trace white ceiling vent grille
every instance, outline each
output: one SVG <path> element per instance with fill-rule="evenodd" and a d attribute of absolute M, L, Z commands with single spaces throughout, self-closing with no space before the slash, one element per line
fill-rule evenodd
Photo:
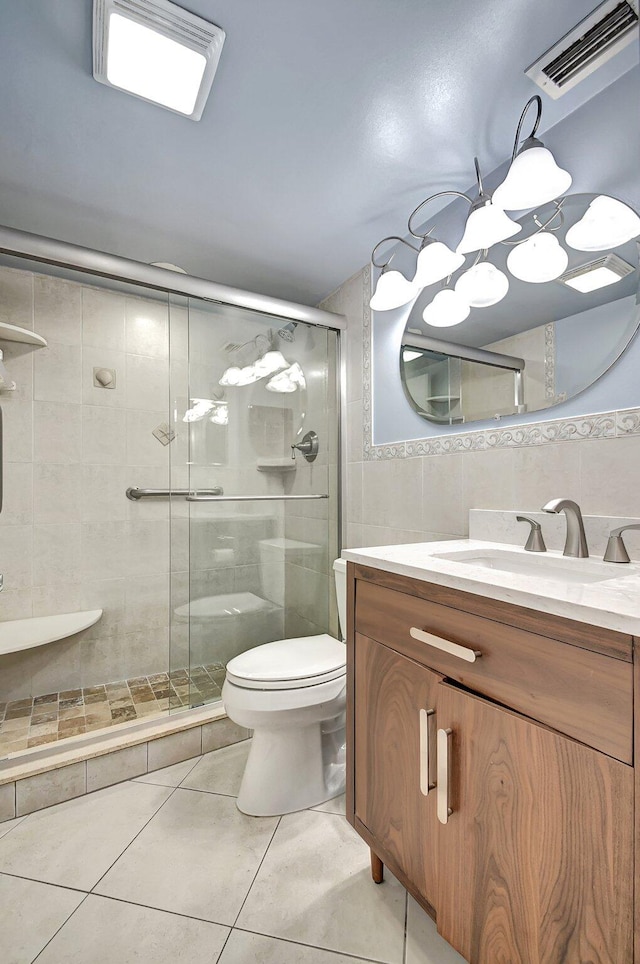
<path fill-rule="evenodd" d="M 117 88 L 195 120 L 199 120 L 212 85 L 226 35 L 222 29 L 182 8 L 169 0 L 94 0 L 93 21 L 93 76 L 101 83 Z"/>
<path fill-rule="evenodd" d="M 557 99 L 618 53 L 636 38 L 638 27 L 638 0 L 606 0 L 525 71 L 526 75 L 552 98 Z"/>

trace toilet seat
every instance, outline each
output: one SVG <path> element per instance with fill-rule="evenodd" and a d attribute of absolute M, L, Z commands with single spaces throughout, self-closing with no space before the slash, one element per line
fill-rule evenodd
<path fill-rule="evenodd" d="M 227 680 L 236 686 L 248 689 L 271 690 L 296 689 L 318 685 L 344 676 L 346 672 L 346 647 L 342 642 L 327 634 L 279 640 L 256 647 L 232 659 L 227 666 Z"/>

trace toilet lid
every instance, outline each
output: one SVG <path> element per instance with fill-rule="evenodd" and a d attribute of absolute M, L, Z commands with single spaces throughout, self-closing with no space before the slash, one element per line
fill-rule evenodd
<path fill-rule="evenodd" d="M 345 673 L 346 661 L 346 649 L 345 644 L 326 634 L 316 636 L 293 638 L 260 645 L 232 659 L 227 666 L 227 679 L 247 688 L 280 689 L 317 684 L 337 678 Z"/>

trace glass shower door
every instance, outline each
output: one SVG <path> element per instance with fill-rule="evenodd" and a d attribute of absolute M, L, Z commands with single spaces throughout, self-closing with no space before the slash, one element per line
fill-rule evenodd
<path fill-rule="evenodd" d="M 337 487 L 338 459 L 337 336 L 334 331 L 196 299 L 174 302 L 171 320 L 171 365 L 175 440 L 172 447 L 172 489 L 189 489 L 188 499 L 172 499 L 171 534 L 172 560 L 172 616 L 171 655 L 173 687 L 183 706 L 193 706 L 219 699 L 227 662 L 241 652 L 271 640 L 337 631 L 331 564 L 338 550 Z"/>

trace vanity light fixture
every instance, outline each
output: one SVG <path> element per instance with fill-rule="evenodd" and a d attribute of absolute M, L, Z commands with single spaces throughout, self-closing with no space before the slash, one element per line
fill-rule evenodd
<path fill-rule="evenodd" d="M 479 167 L 478 158 L 474 158 L 478 188 L 478 197 L 471 204 L 471 208 L 466 221 L 463 236 L 456 249 L 457 254 L 466 254 L 483 249 L 487 249 L 499 242 L 512 237 L 522 230 L 522 226 L 509 218 L 505 212 L 493 202 L 492 195 L 484 190 Z"/>
<path fill-rule="evenodd" d="M 506 295 L 509 289 L 509 282 L 507 276 L 492 264 L 486 261 L 481 261 L 462 273 L 455 284 L 455 291 L 462 296 L 471 307 L 480 308 L 492 306 L 501 301 Z"/>
<path fill-rule="evenodd" d="M 388 268 L 394 253 L 382 264 L 376 263 L 376 251 L 384 244 L 389 241 L 398 241 L 414 251 L 418 250 L 402 238 L 395 236 L 390 236 L 381 240 L 372 251 L 371 260 L 374 267 L 381 268 L 381 273 L 378 279 L 374 293 L 370 301 L 371 308 L 380 311 L 390 310 L 407 304 L 415 298 L 419 292 L 420 288 L 410 281 L 399 271 Z"/>
<path fill-rule="evenodd" d="M 600 251 L 619 246 L 640 235 L 640 218 L 632 209 L 622 202 L 612 197 L 600 195 L 591 202 L 583 217 L 566 232 L 566 244 L 578 251 Z"/>
<path fill-rule="evenodd" d="M 439 291 L 431 302 L 425 308 L 422 316 L 425 323 L 433 327 L 452 327 L 463 322 L 470 315 L 470 306 L 460 293 L 450 288 L 444 288 Z"/>
<path fill-rule="evenodd" d="M 588 293 L 603 287 L 616 283 L 634 271 L 633 267 L 614 253 L 577 267 L 567 272 L 556 280 L 582 293 Z"/>
<path fill-rule="evenodd" d="M 565 272 L 568 264 L 568 254 L 561 246 L 554 234 L 542 230 L 515 247 L 507 257 L 507 266 L 512 275 L 518 279 L 530 283 L 542 283 L 554 280 Z"/>
<path fill-rule="evenodd" d="M 197 121 L 201 118 L 217 68 L 225 36 L 222 29 L 167 0 L 94 0 L 93 13 L 93 76 L 97 81 Z"/>
<path fill-rule="evenodd" d="M 542 101 L 539 95 L 534 95 L 527 103 L 523 110 L 517 127 L 511 162 L 506 178 L 493 193 L 493 203 L 505 210 L 523 210 L 542 205 L 566 193 L 573 182 L 571 174 L 558 166 L 552 154 L 539 139 L 535 137 L 542 115 Z M 531 132 L 519 149 L 521 129 L 529 108 L 534 102 L 537 107 L 537 115 Z"/>

